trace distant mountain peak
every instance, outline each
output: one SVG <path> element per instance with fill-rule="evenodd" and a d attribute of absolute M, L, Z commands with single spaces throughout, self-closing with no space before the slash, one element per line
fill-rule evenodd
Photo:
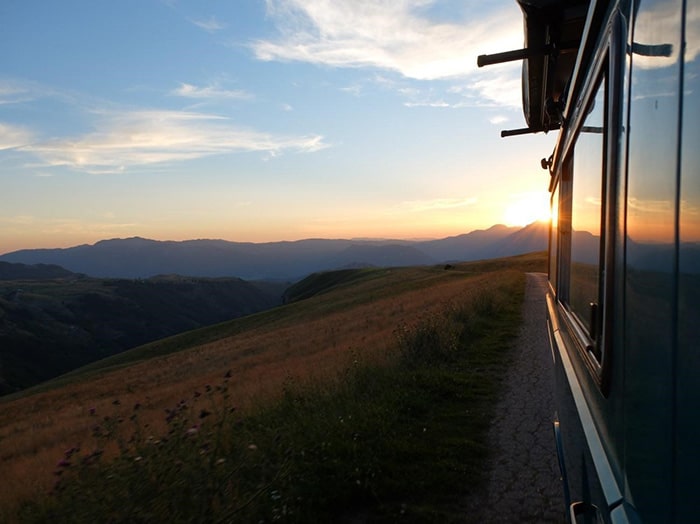
<path fill-rule="evenodd" d="M 2 261 L 29 264 L 43 263 L 60 265 L 70 271 L 97 277 L 122 278 L 146 278 L 156 275 L 176 274 L 195 277 L 236 277 L 248 280 L 277 279 L 294 281 L 315 272 L 353 265 L 358 267 L 371 266 L 404 266 L 484 259 L 544 250 L 547 244 L 547 225 L 535 223 L 521 228 L 497 224 L 485 229 L 441 239 L 418 241 L 401 240 L 315 239 L 259 243 L 203 239 L 179 241 L 160 241 L 136 236 L 128 238 L 114 238 L 72 248 L 22 250 L 0 255 Z"/>
<path fill-rule="evenodd" d="M 124 238 L 115 238 L 102 240 L 95 243 L 94 246 L 113 244 L 140 244 L 147 245 L 159 243 L 160 241 L 145 238 L 137 236 L 132 237 Z"/>

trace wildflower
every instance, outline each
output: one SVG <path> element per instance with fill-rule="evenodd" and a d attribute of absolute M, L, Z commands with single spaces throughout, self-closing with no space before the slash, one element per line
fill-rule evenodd
<path fill-rule="evenodd" d="M 90 407 L 88 411 L 91 416 L 94 416 L 96 413 L 96 408 L 94 407 Z"/>
<path fill-rule="evenodd" d="M 91 454 L 84 457 L 83 457 L 82 461 L 81 461 L 83 465 L 89 465 L 95 463 L 103 453 L 103 451 L 99 449 L 94 450 Z"/>
<path fill-rule="evenodd" d="M 64 452 L 65 459 L 69 459 L 72 458 L 70 457 L 81 450 L 77 447 L 72 447 Z"/>

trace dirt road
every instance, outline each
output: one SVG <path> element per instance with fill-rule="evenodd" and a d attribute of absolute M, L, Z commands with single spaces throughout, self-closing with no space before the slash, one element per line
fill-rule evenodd
<path fill-rule="evenodd" d="M 545 308 L 546 275 L 533 273 L 527 275 L 526 294 L 523 312 L 523 322 L 515 350 L 514 360 L 507 376 L 507 381 L 490 430 L 490 441 L 494 447 L 486 493 L 476 494 L 469 502 L 469 522 L 512 523 L 519 522 L 554 523 L 565 522 L 565 510 L 553 436 L 552 423 L 554 410 L 552 357 L 546 333 Z"/>

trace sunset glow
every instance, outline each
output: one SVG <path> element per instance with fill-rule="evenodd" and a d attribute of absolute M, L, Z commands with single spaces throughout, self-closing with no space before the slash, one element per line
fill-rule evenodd
<path fill-rule="evenodd" d="M 517 195 L 504 211 L 504 223 L 509 226 L 524 226 L 537 221 L 546 222 L 550 221 L 550 211 L 549 194 L 545 191 Z"/>
<path fill-rule="evenodd" d="M 545 216 L 538 202 L 531 207 L 522 196 L 546 189 L 538 159 L 552 152 L 553 136 L 535 135 L 501 140 L 500 129 L 523 127 L 518 62 L 477 69 L 475 56 L 522 46 L 522 15 L 516 3 L 466 3 L 458 1 L 329 2 L 278 0 L 205 4 L 191 0 L 118 2 L 10 2 L 3 11 L 0 84 L 0 254 L 23 248 L 66 247 L 110 238 L 145 237 L 159 240 L 205 238 L 259 242 L 324 237 L 441 238 L 505 222 L 516 226 Z"/>

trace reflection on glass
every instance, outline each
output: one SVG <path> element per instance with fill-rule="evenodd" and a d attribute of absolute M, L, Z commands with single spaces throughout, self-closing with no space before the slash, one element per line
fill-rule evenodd
<path fill-rule="evenodd" d="M 678 314 L 678 375 L 676 382 L 678 394 L 677 418 L 679 438 L 677 442 L 677 472 L 676 485 L 680 486 L 677 505 L 680 515 L 696 515 L 697 509 L 695 501 L 697 497 L 697 445 L 700 440 L 700 420 L 697 415 L 700 408 L 700 389 L 697 384 L 700 373 L 700 170 L 700 70 L 700 8 L 700 2 L 687 2 L 686 29 L 686 49 L 683 94 L 683 105 L 679 225 L 680 243 L 679 249 Z"/>
<path fill-rule="evenodd" d="M 667 522 L 672 520 L 673 494 L 674 398 L 674 341 L 676 337 L 674 306 L 676 284 L 676 223 L 680 92 L 680 61 L 683 0 L 640 0 L 637 12 L 632 49 L 628 154 L 626 267 L 625 294 L 625 397 L 634 400 L 629 402 L 625 424 L 625 454 L 630 488 L 641 522 Z M 669 55 L 639 51 L 664 48 L 672 50 Z"/>
<path fill-rule="evenodd" d="M 550 224 L 550 240 L 549 263 L 549 280 L 554 289 L 557 290 L 557 276 L 558 254 L 558 217 L 559 195 L 559 187 L 557 186 L 552 195 L 551 202 L 551 209 L 550 213 L 551 217 Z"/>
<path fill-rule="evenodd" d="M 700 20 L 700 2 L 689 2 L 688 7 L 686 32 L 688 56 L 685 64 L 683 94 L 683 127 L 681 161 L 681 205 L 680 210 L 681 272 L 700 274 L 700 258 L 698 252 L 700 245 L 700 146 L 700 76 L 700 24 L 690 22 Z"/>
<path fill-rule="evenodd" d="M 570 287 L 569 305 L 571 310 L 595 340 L 597 331 L 599 276 L 603 177 L 604 170 L 605 110 L 605 81 L 601 80 L 576 143 L 573 161 L 573 174 L 571 220 L 572 227 L 571 250 Z"/>

